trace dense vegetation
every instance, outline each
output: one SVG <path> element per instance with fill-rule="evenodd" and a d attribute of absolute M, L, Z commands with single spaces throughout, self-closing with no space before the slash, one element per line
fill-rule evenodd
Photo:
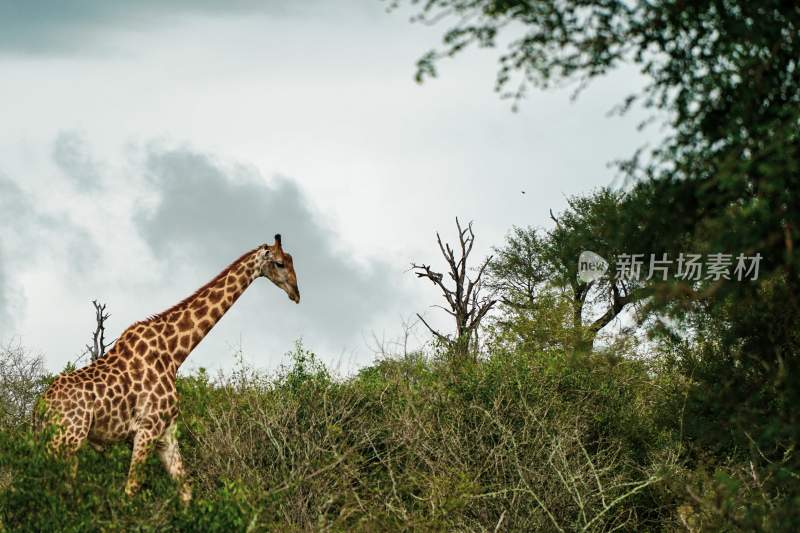
<path fill-rule="evenodd" d="M 569 347 L 576 341 L 571 305 L 556 306 L 532 309 L 528 319 L 509 308 L 488 329 L 483 353 L 468 359 L 430 345 L 424 352 L 388 355 L 348 379 L 333 377 L 312 353 L 297 345 L 287 366 L 270 376 L 247 367 L 240 358 L 232 373 L 212 378 L 203 371 L 178 379 L 181 397 L 180 440 L 195 489 L 195 500 L 186 508 L 180 504 L 176 487 L 153 457 L 148 463 L 143 491 L 129 501 L 122 492 L 131 451 L 123 443 L 100 454 L 88 446 L 80 452 L 78 477 L 72 480 L 67 464 L 45 453 L 41 439 L 29 432 L 30 403 L 49 380 L 37 360 L 13 345 L 2 351 L 2 397 L 0 401 L 0 530 L 19 531 L 154 530 L 201 531 L 322 530 L 498 530 L 529 531 L 794 530 L 798 524 L 798 478 L 790 454 L 774 460 L 769 449 L 720 447 L 725 441 L 708 429 L 721 420 L 702 380 L 685 373 L 687 361 L 696 361 L 696 374 L 717 343 L 710 338 L 681 344 L 655 337 L 643 352 L 636 335 L 625 333 L 599 343 L 589 352 Z M 571 297 L 569 288 L 542 290 L 542 304 Z M 764 458 L 755 462 L 749 452 L 755 450 Z"/>

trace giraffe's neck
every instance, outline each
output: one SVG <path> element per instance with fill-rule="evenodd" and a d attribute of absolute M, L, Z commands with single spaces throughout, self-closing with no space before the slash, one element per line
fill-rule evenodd
<path fill-rule="evenodd" d="M 258 276 L 256 250 L 244 256 L 191 296 L 167 312 L 159 320 L 164 321 L 165 333 L 174 333 L 176 341 L 170 343 L 174 369 L 178 368 L 192 351 Z"/>

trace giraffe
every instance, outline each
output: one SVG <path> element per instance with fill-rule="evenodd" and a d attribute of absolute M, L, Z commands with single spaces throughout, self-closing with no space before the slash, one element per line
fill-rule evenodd
<path fill-rule="evenodd" d="M 107 444 L 122 441 L 132 443 L 133 450 L 125 492 L 130 497 L 140 486 L 139 470 L 154 446 L 162 464 L 170 476 L 179 484 L 181 500 L 186 503 L 191 500 L 191 488 L 186 478 L 177 440 L 176 423 L 178 412 L 178 400 L 175 383 L 177 370 L 197 345 L 255 279 L 264 276 L 286 292 L 292 301 L 299 303 L 300 297 L 291 255 L 283 252 L 279 233 L 273 245 L 264 244 L 243 255 L 193 294 L 165 311 L 133 324 L 126 329 L 105 356 L 80 369 L 59 375 L 43 395 L 42 416 L 36 424 L 41 429 L 43 419 L 54 423 L 55 431 L 50 444 L 52 450 L 65 453 L 76 462 L 75 452 L 87 441 L 99 451 Z M 77 463 L 73 462 L 73 473 L 77 468 Z"/>

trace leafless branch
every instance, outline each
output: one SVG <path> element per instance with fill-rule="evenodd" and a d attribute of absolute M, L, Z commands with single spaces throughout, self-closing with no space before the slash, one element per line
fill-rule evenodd
<path fill-rule="evenodd" d="M 106 304 L 99 304 L 96 299 L 91 302 L 95 309 L 96 327 L 92 335 L 93 343 L 86 345 L 86 351 L 90 356 L 91 361 L 95 361 L 105 355 L 107 349 L 111 343 L 106 344 L 104 335 L 105 333 L 105 321 L 110 318 L 110 314 L 105 312 L 106 308 Z"/>
<path fill-rule="evenodd" d="M 455 337 L 446 336 L 433 328 L 418 314 L 421 321 L 437 339 L 444 341 L 450 346 L 459 343 L 463 354 L 466 350 L 466 345 L 476 334 L 481 321 L 498 300 L 482 295 L 482 278 L 493 257 L 485 258 L 477 270 L 474 279 L 469 275 L 468 261 L 473 248 L 475 237 L 471 221 L 464 228 L 456 217 L 456 225 L 458 232 L 458 246 L 454 247 L 442 241 L 440 234 L 436 233 L 438 247 L 447 265 L 447 273 L 452 285 L 445 283 L 443 273 L 433 271 L 429 265 L 412 263 L 411 267 L 418 278 L 426 278 L 439 288 L 447 303 L 447 307 L 436 305 L 452 316 L 455 322 Z"/>
<path fill-rule="evenodd" d="M 417 316 L 420 320 L 426 327 L 436 338 L 445 342 L 449 344 L 452 340 L 431 327 L 419 313 L 417 313 Z"/>
<path fill-rule="evenodd" d="M 553 212 L 551 208 L 549 211 L 549 212 L 551 220 L 553 220 L 554 221 L 556 225 L 560 227 L 560 222 Z"/>

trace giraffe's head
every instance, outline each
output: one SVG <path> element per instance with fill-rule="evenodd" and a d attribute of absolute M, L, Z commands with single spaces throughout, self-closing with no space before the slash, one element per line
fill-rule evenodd
<path fill-rule="evenodd" d="M 300 297 L 295 270 L 294 271 L 292 256 L 283 251 L 281 244 L 281 235 L 276 233 L 274 245 L 264 245 L 262 248 L 263 252 L 260 256 L 262 261 L 261 266 L 261 274 L 269 279 L 280 288 L 284 290 L 292 301 L 299 303 Z"/>

